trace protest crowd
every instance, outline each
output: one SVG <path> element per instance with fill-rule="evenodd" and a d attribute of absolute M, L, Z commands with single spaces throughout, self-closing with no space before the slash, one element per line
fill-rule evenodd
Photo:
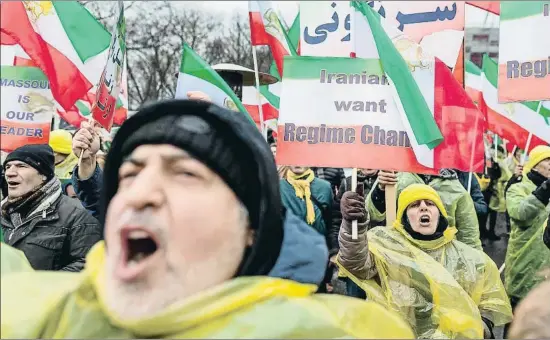
<path fill-rule="evenodd" d="M 303 84 L 323 67 L 336 73 L 368 66 L 358 44 L 349 59 L 305 57 L 306 45 L 278 59 L 280 48 L 294 48 L 290 41 L 284 46 L 272 35 L 264 39 L 274 56 L 272 75 L 230 64 L 210 66 L 185 44 L 175 98 L 143 104 L 136 113 L 117 122 L 116 100 L 122 95 L 125 53 L 123 7 L 118 7 L 119 16 L 96 81 L 89 116 L 68 130 L 48 127 L 54 115 L 67 116 L 67 92 L 59 92 L 60 79 L 39 57 L 46 53 L 25 39 L 21 22 L 17 28 L 2 15 L 2 46 L 19 44 L 33 66 L 2 65 L 2 92 L 9 90 L 9 77 L 27 78 L 31 68 L 52 85 L 48 95 L 64 109 L 43 105 L 34 116 L 46 115 L 45 138 L 12 133 L 25 123 L 12 121 L 2 103 L 1 211 L 1 338 L 276 338 L 523 339 L 550 338 L 550 139 L 549 128 L 532 129 L 515 122 L 516 133 L 501 127 L 495 109 L 487 114 L 489 92 L 472 93 L 455 78 L 455 69 L 438 59 L 401 52 L 390 30 L 379 23 L 392 9 L 354 0 L 350 6 L 355 29 L 368 25 L 377 51 L 376 65 L 392 85 L 395 105 L 388 104 L 388 113 L 404 109 L 406 140 L 398 146 L 391 126 L 379 123 L 386 132 L 366 137 L 374 118 L 357 123 L 364 112 L 348 112 L 350 119 L 339 125 L 320 107 L 325 105 L 320 95 L 336 91 L 341 84 L 320 84 L 335 87 L 329 91 Z M 455 102 L 444 102 L 442 90 L 431 85 L 431 106 L 414 74 L 426 66 L 408 67 L 417 61 L 432 65 L 435 84 L 445 78 L 445 91 L 453 91 Z M 268 127 L 266 118 L 275 103 L 259 104 L 261 87 L 282 82 L 275 126 Z M 511 101 L 536 115 L 550 113 L 550 86 L 542 97 Z M 255 9 L 263 13 L 262 34 L 269 36 L 268 26 L 279 21 L 267 2 L 252 2 L 251 28 Z M 444 113 L 429 113 L 439 106 L 462 109 L 451 114 L 477 118 L 464 131 Z M 342 92 L 389 91 L 377 84 L 346 84 Z M 505 262 L 498 265 L 487 248 L 506 239 Z M 319 126 L 320 144 L 303 142 L 312 135 L 302 126 Z M 33 11 L 17 1 L 2 4 L 2 11 Z M 481 78 L 489 79 L 492 60 L 485 59 Z M 427 137 L 432 122 L 436 137 L 429 141 L 418 132 L 424 125 Z M 60 22 L 67 8 L 53 3 Z M 292 140 L 286 133 L 288 123 L 296 127 Z M 501 28 L 506 22 L 504 1 L 501 8 Z M 249 87 L 253 90 L 253 101 L 247 101 Z M 35 22 L 33 34 L 41 34 Z"/>

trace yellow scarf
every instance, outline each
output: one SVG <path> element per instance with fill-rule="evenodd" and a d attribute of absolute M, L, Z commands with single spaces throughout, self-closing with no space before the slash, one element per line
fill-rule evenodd
<path fill-rule="evenodd" d="M 78 163 L 79 158 L 71 152 L 62 162 L 55 166 L 55 175 L 60 179 L 70 179 L 71 177 L 72 172 L 74 168 Z"/>
<path fill-rule="evenodd" d="M 302 174 L 298 175 L 289 170 L 286 175 L 286 179 L 289 183 L 294 189 L 297 197 L 305 200 L 306 206 L 306 222 L 310 225 L 314 223 L 315 219 L 315 212 L 313 203 L 311 199 L 311 190 L 310 185 L 314 178 L 314 172 L 310 169 Z"/>

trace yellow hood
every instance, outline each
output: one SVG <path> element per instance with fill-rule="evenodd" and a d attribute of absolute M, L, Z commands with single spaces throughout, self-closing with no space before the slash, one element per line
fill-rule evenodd
<path fill-rule="evenodd" d="M 548 158 L 550 158 L 550 146 L 547 146 L 541 145 L 532 149 L 530 153 L 529 154 L 529 159 L 526 163 L 523 171 L 524 175 L 526 175 L 539 163 L 544 160 Z"/>
<path fill-rule="evenodd" d="M 64 130 L 55 130 L 50 133 L 49 144 L 53 151 L 58 153 L 67 155 L 72 152 L 72 135 L 68 131 Z"/>

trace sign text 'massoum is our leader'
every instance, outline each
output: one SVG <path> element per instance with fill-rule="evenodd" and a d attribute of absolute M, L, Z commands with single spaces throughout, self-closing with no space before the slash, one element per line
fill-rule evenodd
<path fill-rule="evenodd" d="M 528 78 L 532 77 L 537 78 L 542 78 L 550 76 L 550 55 L 548 58 L 537 60 L 532 61 L 520 62 L 516 60 L 512 60 L 507 62 L 507 78 L 511 79 L 522 78 Z M 543 11 L 543 16 L 548 20 L 550 20 L 550 4 L 546 3 L 548 4 L 544 4 Z M 544 39 L 548 39 L 548 32 L 541 32 L 541 34 Z"/>

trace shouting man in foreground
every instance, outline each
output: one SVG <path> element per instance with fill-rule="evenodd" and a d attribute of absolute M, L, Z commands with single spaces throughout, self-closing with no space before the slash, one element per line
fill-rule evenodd
<path fill-rule="evenodd" d="M 313 295 L 317 286 L 267 276 L 280 256 L 285 215 L 279 191 L 277 171 L 269 148 L 253 124 L 241 113 L 229 111 L 205 102 L 173 100 L 158 103 L 143 109 L 125 123 L 116 135 L 106 161 L 100 215 L 105 227 L 105 242 L 100 242 L 89 253 L 85 270 L 80 274 L 16 273 L 2 277 L 2 337 L 15 338 L 149 338 L 154 337 L 177 338 L 313 338 L 404 338 L 413 337 L 410 328 L 393 313 L 376 304 L 339 296 Z"/>

